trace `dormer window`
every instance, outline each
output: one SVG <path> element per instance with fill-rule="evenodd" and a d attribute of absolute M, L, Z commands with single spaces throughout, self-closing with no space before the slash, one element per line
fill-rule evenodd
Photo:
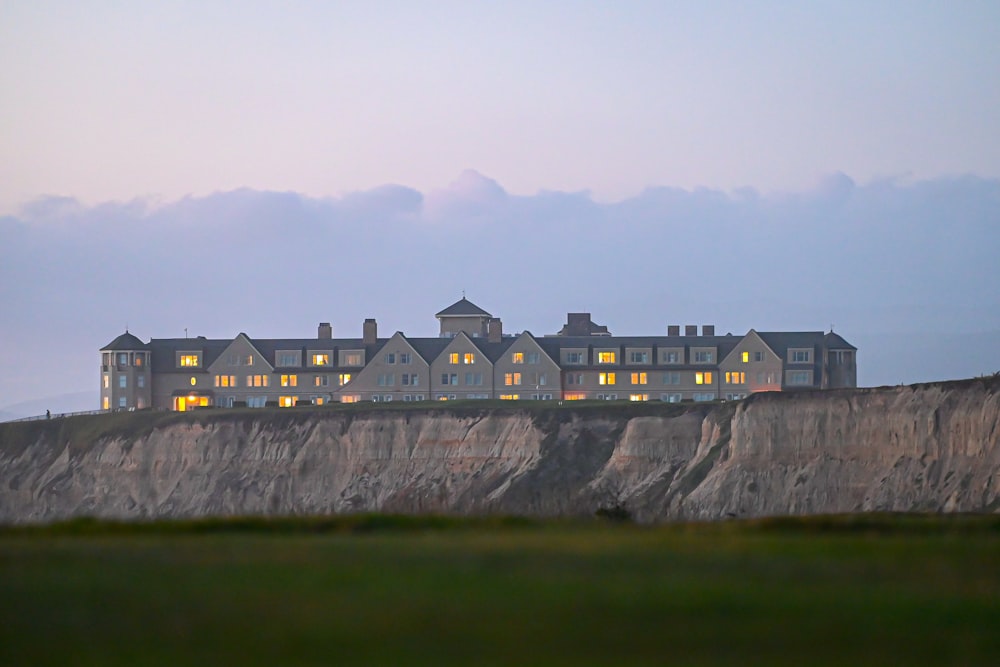
<path fill-rule="evenodd" d="M 179 357 L 179 366 L 184 367 L 200 367 L 200 354 L 194 353 L 181 353 Z"/>

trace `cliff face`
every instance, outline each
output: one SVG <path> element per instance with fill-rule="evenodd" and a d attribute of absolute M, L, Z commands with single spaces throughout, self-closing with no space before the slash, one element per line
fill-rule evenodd
<path fill-rule="evenodd" d="M 935 385 L 799 394 L 759 394 L 744 402 L 712 406 L 657 406 L 483 410 L 475 408 L 350 411 L 343 410 L 215 411 L 188 415 L 137 413 L 0 425 L 0 522 L 43 521 L 82 515 L 125 518 L 250 514 L 308 514 L 365 511 L 590 515 L 599 508 L 621 504 L 642 520 L 655 520 L 866 511 L 995 511 L 1000 509 L 1000 380 L 993 378 Z"/>

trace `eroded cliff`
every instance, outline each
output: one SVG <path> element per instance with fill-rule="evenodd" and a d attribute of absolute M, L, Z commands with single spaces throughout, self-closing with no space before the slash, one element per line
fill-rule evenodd
<path fill-rule="evenodd" d="M 862 511 L 997 511 L 1000 465 L 1000 378 L 990 378 L 932 385 L 793 394 L 758 394 L 743 402 L 718 405 L 544 406 L 485 408 L 475 406 L 396 409 L 300 409 L 276 411 L 210 411 L 193 414 L 133 413 L 0 425 L 0 522 L 27 522 L 79 516 L 134 518 L 246 514 L 315 514 L 363 511 L 591 515 L 600 507 L 624 506 L 640 521 Z"/>

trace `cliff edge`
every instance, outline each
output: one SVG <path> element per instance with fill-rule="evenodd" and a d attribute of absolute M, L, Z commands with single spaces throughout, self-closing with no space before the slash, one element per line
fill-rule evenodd
<path fill-rule="evenodd" d="M 81 516 L 130 519 L 245 514 L 321 514 L 359 511 L 528 514 L 542 516 L 581 516 L 619 505 L 642 521 L 870 511 L 994 512 L 1000 509 L 1000 377 L 923 385 L 800 393 L 756 394 L 741 402 L 706 405 L 544 405 L 306 408 L 279 410 L 214 410 L 183 414 L 136 412 L 0 425 L 0 523 L 38 522 Z"/>

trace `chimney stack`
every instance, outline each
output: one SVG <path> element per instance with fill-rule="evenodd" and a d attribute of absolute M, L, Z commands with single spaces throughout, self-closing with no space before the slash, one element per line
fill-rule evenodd
<path fill-rule="evenodd" d="M 698 336 L 698 329 L 697 325 L 685 325 L 685 336 Z"/>
<path fill-rule="evenodd" d="M 668 325 L 667 332 L 667 336 L 680 336 L 680 325 Z"/>
<path fill-rule="evenodd" d="M 377 341 L 377 324 L 375 318 L 369 318 L 364 321 L 363 330 L 363 345 L 374 345 Z"/>
<path fill-rule="evenodd" d="M 571 336 L 585 336 L 590 334 L 591 313 L 567 313 L 567 320 L 566 335 Z"/>
<path fill-rule="evenodd" d="M 702 325 L 702 336 L 715 336 L 715 325 Z"/>
<path fill-rule="evenodd" d="M 330 323 L 326 322 L 320 322 L 318 328 L 318 339 L 332 339 L 332 327 Z"/>
<path fill-rule="evenodd" d="M 502 323 L 500 318 L 491 318 L 488 322 L 488 343 L 497 343 L 501 342 L 502 336 Z"/>

